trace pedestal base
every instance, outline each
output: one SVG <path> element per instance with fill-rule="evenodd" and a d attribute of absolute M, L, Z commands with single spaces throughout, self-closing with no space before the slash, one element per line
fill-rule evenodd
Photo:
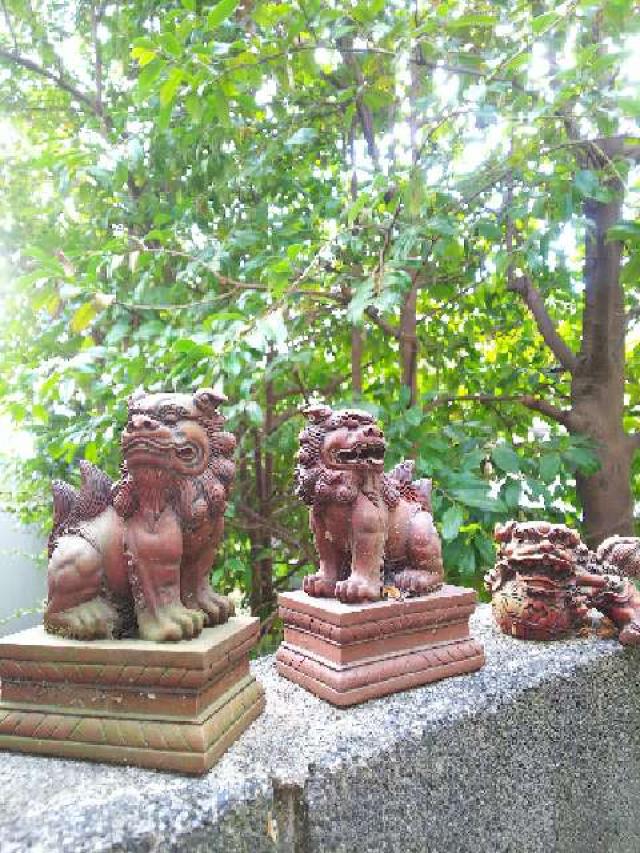
<path fill-rule="evenodd" d="M 475 671 L 485 663 L 483 646 L 469 636 L 468 620 L 475 607 L 476 595 L 473 590 L 446 585 L 439 591 L 424 597 L 376 602 L 362 605 L 346 605 L 334 599 L 314 598 L 302 592 L 284 593 L 279 596 L 279 611 L 284 624 L 284 641 L 276 655 L 278 672 L 334 705 L 347 706 L 451 676 Z"/>
<path fill-rule="evenodd" d="M 206 772 L 264 708 L 264 691 L 249 672 L 248 654 L 258 638 L 259 619 L 234 616 L 224 625 L 206 629 L 197 639 L 167 645 L 140 640 L 99 641 L 87 642 L 68 640 L 47 634 L 42 626 L 0 639 L 0 748 L 14 751 L 111 762 L 196 774 Z"/>

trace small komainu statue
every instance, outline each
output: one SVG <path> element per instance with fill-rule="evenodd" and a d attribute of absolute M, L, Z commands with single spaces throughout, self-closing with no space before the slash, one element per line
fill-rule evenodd
<path fill-rule="evenodd" d="M 222 430 L 224 418 L 217 409 L 225 398 L 209 389 L 201 389 L 193 395 L 170 393 L 147 394 L 142 390 L 129 399 L 127 424 L 122 436 L 123 463 L 120 480 L 114 485 L 104 473 L 90 463 L 80 462 L 82 482 L 79 491 L 64 482 L 53 483 L 54 523 L 49 543 L 48 600 L 44 621 L 47 631 L 75 639 L 90 639 L 135 636 L 154 641 L 177 641 L 198 635 L 205 626 L 226 622 L 233 609 L 227 598 L 212 591 L 209 580 L 212 563 L 223 536 L 223 516 L 234 471 L 235 436 Z"/>
<path fill-rule="evenodd" d="M 303 412 L 311 423 L 301 432 L 296 477 L 296 492 L 310 508 L 310 520 L 320 561 L 320 571 L 304 578 L 304 591 L 313 596 L 334 597 L 346 603 L 381 600 L 384 586 L 394 586 L 405 594 L 422 595 L 436 590 L 442 585 L 443 573 L 440 541 L 431 516 L 431 480 L 412 481 L 413 462 L 404 462 L 384 474 L 385 438 L 370 413 L 352 409 L 335 411 L 325 405 L 313 405 Z"/>
<path fill-rule="evenodd" d="M 631 580 L 623 575 L 637 574 L 640 541 L 629 538 L 613 537 L 602 543 L 597 552 L 592 552 L 582 542 L 578 532 L 562 524 L 553 524 L 542 521 L 520 523 L 513 521 L 496 527 L 495 536 L 499 546 L 496 565 L 485 577 L 485 586 L 491 594 L 495 620 L 502 631 L 522 639 L 553 640 L 571 636 L 589 629 L 589 610 L 595 609 L 605 616 L 611 629 L 625 645 L 640 645 L 640 594 Z"/>

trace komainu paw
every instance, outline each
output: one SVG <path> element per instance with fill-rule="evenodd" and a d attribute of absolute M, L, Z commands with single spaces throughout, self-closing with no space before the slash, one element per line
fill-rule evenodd
<path fill-rule="evenodd" d="M 139 612 L 138 617 L 139 635 L 143 639 L 159 642 L 174 642 L 186 639 L 190 639 L 201 633 L 205 624 L 206 617 L 202 611 L 187 608 L 180 604 L 171 604 L 160 608 L 154 613 L 143 611 Z"/>
<path fill-rule="evenodd" d="M 47 614 L 45 618 L 45 627 L 50 632 L 73 639 L 83 640 L 104 639 L 112 639 L 117 633 L 120 626 L 119 614 L 111 604 L 99 596 L 89 601 L 82 603 L 63 611 Z"/>

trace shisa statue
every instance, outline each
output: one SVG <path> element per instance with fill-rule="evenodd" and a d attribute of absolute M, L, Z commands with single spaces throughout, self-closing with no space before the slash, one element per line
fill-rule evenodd
<path fill-rule="evenodd" d="M 380 600 L 385 586 L 393 586 L 405 594 L 422 595 L 439 589 L 444 581 L 440 541 L 431 516 L 431 480 L 412 481 L 413 462 L 402 462 L 387 474 L 383 471 L 386 444 L 381 430 L 369 413 L 357 410 L 334 411 L 324 404 L 307 408 L 304 413 L 311 423 L 301 434 L 296 475 L 296 493 L 310 508 L 310 520 L 320 561 L 319 572 L 304 578 L 304 591 L 313 596 L 334 597 L 346 603 Z"/>
<path fill-rule="evenodd" d="M 440 540 L 431 515 L 431 481 L 413 479 L 413 462 L 403 462 L 386 474 L 384 468 L 386 445 L 383 433 L 369 412 L 352 409 L 334 411 L 327 405 L 312 405 L 304 411 L 309 423 L 301 433 L 295 484 L 297 494 L 310 507 L 310 521 L 319 558 L 319 571 L 304 578 L 302 591 L 279 595 L 279 607 L 284 626 L 284 641 L 277 654 L 278 672 L 333 704 L 345 706 L 454 675 L 478 670 L 484 663 L 483 646 L 470 637 L 468 621 L 477 601 L 475 591 L 444 584 Z"/>
<path fill-rule="evenodd" d="M 606 618 L 611 629 L 623 645 L 640 645 L 640 593 L 626 574 L 637 574 L 640 539 L 613 537 L 602 543 L 597 552 L 592 552 L 582 542 L 578 532 L 564 525 L 539 521 L 523 523 L 512 521 L 496 527 L 495 536 L 499 546 L 496 565 L 485 577 L 485 586 L 492 596 L 493 613 L 501 631 L 522 639 L 547 640 L 560 639 L 584 632 L 590 627 L 589 611 L 594 608 Z"/>
<path fill-rule="evenodd" d="M 120 480 L 114 484 L 96 466 L 81 461 L 81 488 L 54 483 L 54 524 L 49 543 L 48 600 L 43 625 L 0 639 L 0 746 L 9 750 L 200 773 L 209 768 L 264 708 L 264 692 L 249 670 L 249 654 L 259 637 L 259 619 L 235 615 L 228 599 L 211 588 L 209 576 L 223 533 L 223 515 L 234 474 L 234 435 L 223 430 L 224 418 L 218 408 L 225 398 L 208 388 L 191 394 L 138 392 L 128 402 L 128 420 L 122 436 L 123 461 Z"/>
<path fill-rule="evenodd" d="M 217 409 L 225 398 L 206 388 L 190 394 L 140 392 L 129 399 L 127 424 L 122 436 L 123 464 L 121 478 L 114 486 L 106 475 L 90 463 L 80 462 L 82 482 L 80 490 L 61 482 L 54 483 L 54 527 L 49 541 L 48 602 L 44 622 L 49 632 L 79 639 L 107 638 L 128 635 L 156 641 L 174 641 L 197 636 L 205 626 L 226 622 L 233 608 L 227 598 L 212 591 L 208 576 L 223 535 L 223 516 L 234 473 L 233 453 L 236 443 L 233 435 L 222 430 L 224 418 Z"/>

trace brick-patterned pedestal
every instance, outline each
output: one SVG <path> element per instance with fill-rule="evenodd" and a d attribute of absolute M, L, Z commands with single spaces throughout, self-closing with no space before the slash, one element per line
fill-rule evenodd
<path fill-rule="evenodd" d="M 14 751 L 111 762 L 196 774 L 206 772 L 264 708 L 264 691 L 249 672 L 248 655 L 258 638 L 259 619 L 235 616 L 224 625 L 206 629 L 197 639 L 170 644 L 161 644 L 140 640 L 82 642 L 51 636 L 41 626 L 0 639 L 0 748 Z"/>
<path fill-rule="evenodd" d="M 284 624 L 284 641 L 276 655 L 278 672 L 336 706 L 348 706 L 391 693 L 423 685 L 432 681 L 477 670 L 485 663 L 483 645 L 470 638 L 468 620 L 475 608 L 476 594 L 474 590 L 446 585 L 441 590 L 424 597 L 383 601 L 359 605 L 346 605 L 334 599 L 314 598 L 303 592 L 284 593 L 279 596 L 279 612 Z"/>

